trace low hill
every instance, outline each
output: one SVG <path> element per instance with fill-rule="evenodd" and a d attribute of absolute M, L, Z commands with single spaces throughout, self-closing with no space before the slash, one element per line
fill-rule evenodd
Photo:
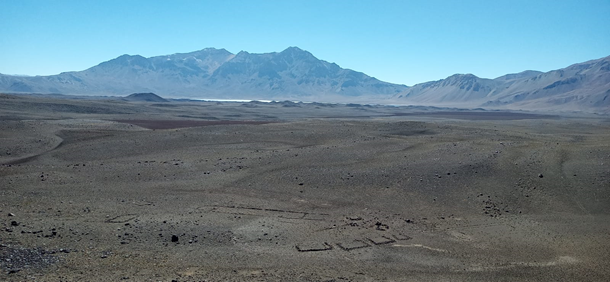
<path fill-rule="evenodd" d="M 132 101 L 153 102 L 167 102 L 169 101 L 153 93 L 135 93 L 130 95 L 123 98 L 123 100 Z"/>

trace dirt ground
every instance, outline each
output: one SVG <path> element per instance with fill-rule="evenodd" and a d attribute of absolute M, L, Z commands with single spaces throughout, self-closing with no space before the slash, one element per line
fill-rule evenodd
<path fill-rule="evenodd" d="M 173 102 L 162 104 L 104 100 L 70 100 L 0 94 L 0 281 L 489 281 L 609 281 L 610 275 L 610 119 L 606 116 L 533 115 L 526 113 L 461 112 L 413 107 L 271 103 Z"/>

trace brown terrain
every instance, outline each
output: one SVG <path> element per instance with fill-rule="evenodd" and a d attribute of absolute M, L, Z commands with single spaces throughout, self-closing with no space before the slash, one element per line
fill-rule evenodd
<path fill-rule="evenodd" d="M 414 107 L 395 107 L 290 103 L 146 102 L 50 98 L 42 96 L 0 94 L 0 281 L 489 281 L 610 281 L 610 121 L 607 116 L 581 115 L 541 115 L 521 113 L 445 110 Z"/>

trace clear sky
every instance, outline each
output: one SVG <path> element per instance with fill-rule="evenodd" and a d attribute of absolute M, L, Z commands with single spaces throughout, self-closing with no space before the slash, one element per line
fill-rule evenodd
<path fill-rule="evenodd" d="M 443 78 L 456 73 L 471 73 L 480 77 L 491 78 L 528 69 L 546 71 L 610 55 L 610 0 L 555 0 L 549 1 L 523 0 L 449 0 L 445 1 L 325 0 L 193 1 L 115 0 L 37 0 L 0 0 L 0 74 L 46 75 L 82 70 L 124 54 L 138 54 L 146 57 L 199 50 L 207 47 L 224 48 L 233 53 L 243 50 L 253 53 L 278 52 L 290 46 L 296 46 L 311 52 L 316 57 L 375 77 L 384 81 L 409 85 Z"/>

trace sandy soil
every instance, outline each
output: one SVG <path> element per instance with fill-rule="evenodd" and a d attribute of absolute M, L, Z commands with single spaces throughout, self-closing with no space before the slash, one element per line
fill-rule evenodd
<path fill-rule="evenodd" d="M 0 281 L 489 281 L 606 281 L 610 280 L 610 124 L 608 117 L 473 113 L 447 112 L 433 114 L 430 109 L 374 107 L 349 105 L 174 102 L 163 104 L 96 100 L 92 101 L 1 95 L 0 108 Z M 164 125 L 152 130 L 150 124 Z"/>

